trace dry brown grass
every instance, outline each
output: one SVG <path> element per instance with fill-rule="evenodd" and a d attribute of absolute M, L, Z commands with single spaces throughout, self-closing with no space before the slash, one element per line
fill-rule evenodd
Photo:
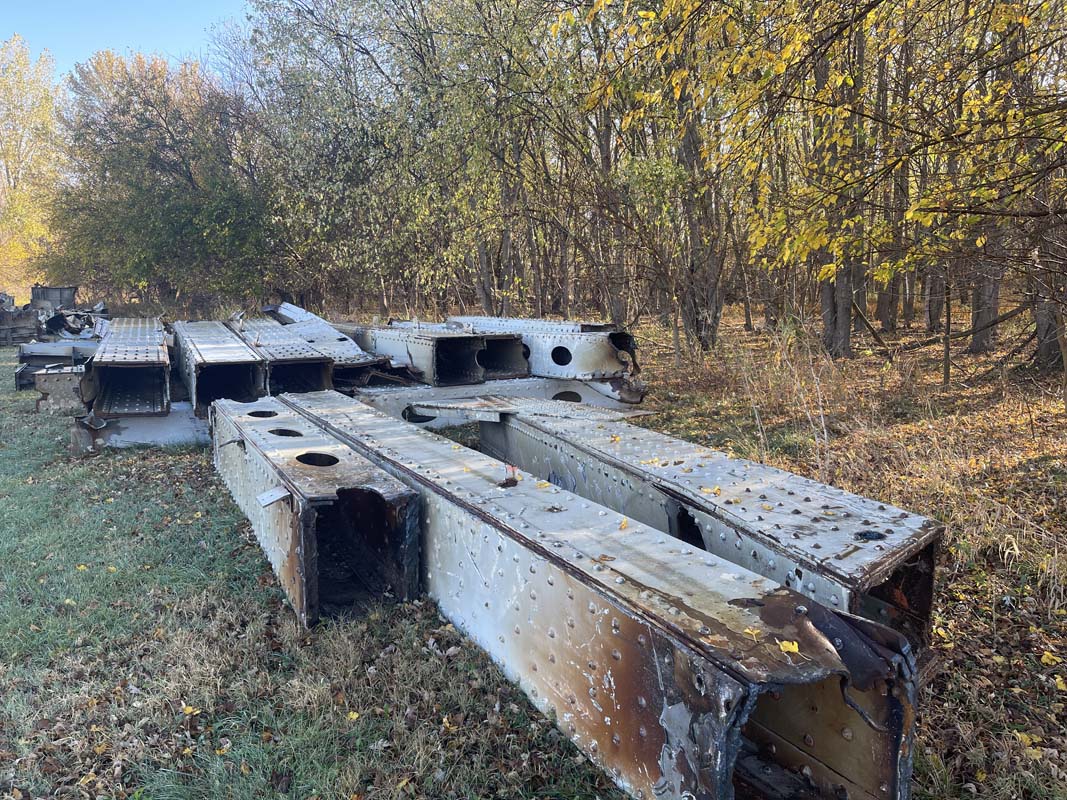
<path fill-rule="evenodd" d="M 798 328 L 782 333 L 745 333 L 736 317 L 727 317 L 721 346 L 709 355 L 684 354 L 685 369 L 675 370 L 667 333 L 652 328 L 641 331 L 651 395 L 647 403 L 662 412 L 644 424 L 790 470 L 941 519 L 949 529 L 940 567 L 935 628 L 943 668 L 924 692 L 916 791 L 923 797 L 1067 798 L 1067 737 L 1063 717 L 1067 688 L 1067 566 L 1062 555 L 1067 541 L 1067 421 L 1055 378 L 999 369 L 1000 353 L 978 357 L 963 354 L 963 343 L 953 347 L 953 383 L 942 388 L 938 347 L 917 351 L 889 363 L 860 344 L 857 358 L 834 362 L 821 353 L 814 331 Z M 901 341 L 920 338 L 917 332 L 901 336 Z"/>

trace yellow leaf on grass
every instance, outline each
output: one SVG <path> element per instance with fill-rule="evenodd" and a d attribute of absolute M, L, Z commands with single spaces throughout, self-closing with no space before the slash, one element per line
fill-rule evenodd
<path fill-rule="evenodd" d="M 1042 664 L 1048 666 L 1054 666 L 1062 663 L 1063 659 L 1046 650 L 1040 659 Z"/>
<path fill-rule="evenodd" d="M 182 709 L 183 713 L 187 716 L 195 716 L 201 714 L 201 709 L 190 705 L 184 705 Z"/>
<path fill-rule="evenodd" d="M 1061 675 L 1055 675 L 1055 682 L 1057 690 L 1062 691 L 1067 691 L 1067 683 Z"/>
<path fill-rule="evenodd" d="M 351 721 L 359 719 L 360 715 L 357 711 L 349 711 L 347 714 L 347 719 Z"/>
<path fill-rule="evenodd" d="M 79 571 L 84 571 L 88 570 L 88 566 L 85 564 L 78 564 L 76 568 Z"/>
<path fill-rule="evenodd" d="M 799 645 L 797 641 L 782 640 L 778 642 L 780 648 L 783 653 L 795 653 L 799 654 Z"/>
<path fill-rule="evenodd" d="M 754 641 L 758 641 L 759 637 L 762 633 L 760 629 L 750 627 L 746 627 L 742 633 L 753 637 Z"/>

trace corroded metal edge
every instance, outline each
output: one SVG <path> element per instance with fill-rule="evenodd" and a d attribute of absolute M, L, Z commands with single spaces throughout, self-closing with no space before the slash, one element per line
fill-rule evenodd
<path fill-rule="evenodd" d="M 794 593 L 765 586 L 765 580 L 707 554 L 676 548 L 661 534 L 526 475 L 504 488 L 497 485 L 503 465 L 424 431 L 397 422 L 334 392 L 281 396 L 285 402 L 418 491 L 423 498 L 427 588 L 446 613 L 497 660 L 543 710 L 555 713 L 564 731 L 635 797 L 730 797 L 734 764 L 741 746 L 741 726 L 766 748 L 775 744 L 759 734 L 763 725 L 792 749 L 780 760 L 806 773 L 827 797 L 861 780 L 867 797 L 908 797 L 914 720 L 914 664 L 907 642 L 893 631 L 815 606 L 808 610 Z M 810 698 L 797 692 L 816 692 L 821 703 L 837 697 L 836 716 L 847 715 L 854 726 L 848 732 L 816 730 L 816 739 L 773 721 L 780 715 L 759 713 L 760 697 L 789 697 L 788 707 L 798 711 Z M 879 733 L 829 689 L 844 677 L 851 684 L 852 703 L 886 733 Z M 835 769 L 854 761 L 855 775 L 842 778 Z M 781 644 L 796 642 L 802 657 Z"/>

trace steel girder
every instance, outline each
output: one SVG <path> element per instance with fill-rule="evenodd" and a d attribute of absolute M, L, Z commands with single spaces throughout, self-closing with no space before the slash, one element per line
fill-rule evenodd
<path fill-rule="evenodd" d="M 266 397 L 249 404 L 220 399 L 210 406 L 215 466 L 252 527 L 302 626 L 314 625 L 324 605 L 347 606 L 364 595 L 389 592 L 401 598 L 410 598 L 418 592 L 419 537 L 417 500 L 411 490 L 273 398 Z"/>
<path fill-rule="evenodd" d="M 328 321 L 294 304 L 283 303 L 264 307 L 263 311 L 290 331 L 333 360 L 333 388 L 350 391 L 371 381 L 377 372 L 387 367 L 388 359 L 365 351 L 353 340 L 333 327 Z"/>
<path fill-rule="evenodd" d="M 626 516 L 414 426 L 393 419 L 336 392 L 282 395 L 282 402 L 409 486 L 421 497 L 425 587 L 446 616 L 482 647 L 587 755 L 636 798 L 729 799 L 738 785 L 751 797 L 908 798 L 915 713 L 914 662 L 907 639 L 891 629 L 823 606 L 715 555 L 693 548 Z"/>
<path fill-rule="evenodd" d="M 126 416 L 165 416 L 170 411 L 170 362 L 163 326 L 158 318 L 121 318 L 111 320 L 107 331 L 86 370 L 82 383 L 82 398 L 91 403 L 94 415 L 102 419 Z"/>
<path fill-rule="evenodd" d="M 223 323 L 218 321 L 197 321 L 193 322 L 175 322 L 173 326 L 180 370 L 197 416 L 206 416 L 211 403 L 217 399 L 224 398 L 247 402 L 267 394 L 266 363 L 262 356 L 254 350 Z"/>
<path fill-rule="evenodd" d="M 267 390 L 272 395 L 287 391 L 310 391 L 331 389 L 332 385 L 332 359 L 289 328 L 272 319 L 261 318 L 227 320 L 228 327 L 256 352 L 267 363 Z"/>
<path fill-rule="evenodd" d="M 485 416 L 485 399 L 437 403 L 436 408 L 455 422 L 481 421 L 481 447 L 490 454 L 764 576 L 834 609 L 843 609 L 904 632 L 917 652 L 928 645 L 933 598 L 936 551 L 945 528 L 934 520 L 765 465 L 741 459 L 616 419 L 603 419 L 592 425 L 583 417 L 548 413 L 539 407 L 501 399 L 502 409 L 496 421 Z M 426 413 L 426 407 L 416 404 L 415 413 Z"/>
<path fill-rule="evenodd" d="M 528 352 L 531 374 L 537 376 L 587 381 L 597 390 L 615 399 L 630 403 L 641 402 L 646 392 L 644 384 L 637 378 L 639 368 L 636 358 L 636 341 L 631 334 L 612 325 L 553 320 L 474 316 L 451 316 L 447 324 L 468 329 L 476 333 L 507 332 L 521 335 Z"/>
<path fill-rule="evenodd" d="M 490 385 L 440 387 L 422 386 L 371 387 L 358 390 L 355 397 L 389 415 L 433 430 L 468 421 L 463 413 L 453 415 L 447 409 L 450 402 L 479 396 L 490 389 L 493 396 L 545 402 L 560 402 L 569 409 L 577 409 L 586 405 L 611 409 L 633 408 L 629 405 L 589 389 L 588 385 L 579 381 L 543 378 L 524 378 L 496 381 Z M 570 398 L 570 401 L 558 401 L 560 397 Z"/>

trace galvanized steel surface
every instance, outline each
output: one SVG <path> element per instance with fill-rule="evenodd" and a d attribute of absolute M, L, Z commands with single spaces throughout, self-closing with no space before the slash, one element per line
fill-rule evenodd
<path fill-rule="evenodd" d="M 854 699 L 887 733 L 878 733 L 838 697 L 830 719 L 848 718 L 857 735 L 822 729 L 816 717 L 803 733 L 775 722 L 775 714 L 758 714 L 745 732 L 768 746 L 774 737 L 800 755 L 781 757 L 793 770 L 804 768 L 826 797 L 847 785 L 862 785 L 870 797 L 907 797 L 914 693 L 908 643 L 892 631 L 829 612 L 761 577 L 524 473 L 512 475 L 501 462 L 384 416 L 335 392 L 281 396 L 284 401 L 422 494 L 426 586 L 444 612 L 495 658 L 543 710 L 555 712 L 563 729 L 625 788 L 639 797 L 728 797 L 743 726 L 765 690 L 791 693 L 809 690 L 773 688 L 806 684 L 828 704 L 836 696 L 819 686 L 848 677 Z M 834 775 L 835 751 L 857 762 L 855 774 L 845 778 Z"/>
<path fill-rule="evenodd" d="M 562 397 L 572 399 L 564 402 L 568 406 L 582 405 L 608 409 L 632 409 L 633 407 L 593 390 L 584 382 L 544 378 L 525 378 L 495 381 L 489 386 L 455 386 L 441 387 L 423 386 L 369 387 L 359 389 L 356 394 L 358 399 L 393 417 L 404 419 L 422 427 L 437 429 L 465 421 L 462 412 L 455 414 L 445 411 L 441 414 L 415 413 L 412 407 L 416 405 L 443 404 L 479 397 L 490 392 L 495 397 L 522 398 L 529 400 L 555 400 Z"/>
<path fill-rule="evenodd" d="M 215 466 L 244 514 L 250 519 L 253 529 L 300 621 L 305 627 L 316 623 L 320 610 L 320 568 L 320 536 L 326 534 L 325 525 L 358 524 L 355 536 L 373 530 L 387 531 L 380 541 L 364 542 L 378 568 L 392 561 L 391 577 L 397 596 L 408 597 L 418 590 L 418 510 L 413 493 L 393 478 L 273 398 L 263 398 L 250 404 L 219 399 L 212 406 L 212 428 Z M 381 500 L 380 519 L 343 520 L 352 510 L 343 501 L 354 492 L 369 493 Z"/>
<path fill-rule="evenodd" d="M 585 496 L 678 536 L 679 513 L 684 509 L 707 550 L 802 593 L 830 607 L 848 609 L 907 632 L 916 646 L 925 645 L 933 587 L 933 549 L 945 529 L 936 521 L 796 475 L 622 422 L 605 420 L 593 426 L 578 418 L 553 417 L 519 409 L 496 425 L 483 425 L 482 443 L 488 452 Z M 887 587 L 882 598 L 869 595 L 899 569 L 908 586 Z M 453 413 L 461 415 L 467 404 L 453 403 Z M 469 410 L 470 419 L 483 420 L 476 407 Z M 916 597 L 905 597 L 904 588 L 915 591 Z"/>
<path fill-rule="evenodd" d="M 118 318 L 110 321 L 108 331 L 101 342 L 93 360 L 94 366 L 150 366 L 154 365 L 169 366 L 169 359 L 163 326 L 158 318 Z"/>

